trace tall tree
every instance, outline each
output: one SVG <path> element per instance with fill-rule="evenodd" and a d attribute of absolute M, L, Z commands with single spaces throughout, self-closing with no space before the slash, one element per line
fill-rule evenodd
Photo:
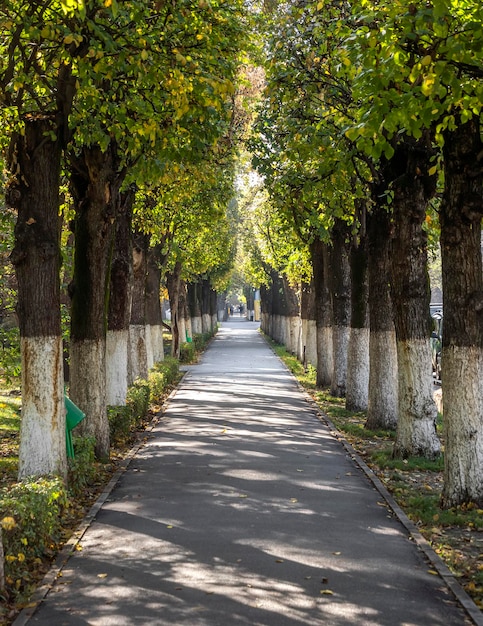
<path fill-rule="evenodd" d="M 445 480 L 443 504 L 450 506 L 469 501 L 481 502 L 483 490 L 481 389 L 477 379 L 466 374 L 480 371 L 483 346 L 481 307 L 477 304 L 481 290 L 481 250 L 476 242 L 480 240 L 482 209 L 482 177 L 480 124 L 482 112 L 482 4 L 472 0 L 437 1 L 419 6 L 402 2 L 365 3 L 360 15 L 358 36 L 347 43 L 360 55 L 361 62 L 356 77 L 357 93 L 364 110 L 350 130 L 353 139 L 364 149 L 383 151 L 389 159 L 395 153 L 390 140 L 403 133 L 419 141 L 430 130 L 434 141 L 443 147 L 444 189 L 440 212 L 445 327 L 444 331 L 443 378 L 445 438 Z M 437 174 L 438 161 L 425 163 L 412 173 L 412 180 Z M 469 245 L 461 256 L 463 241 Z M 431 437 L 430 429 L 425 428 L 426 436 Z"/>
<path fill-rule="evenodd" d="M 64 396 L 63 389 L 59 275 L 60 260 L 59 189 L 62 150 L 69 136 L 69 117 L 76 88 L 77 67 L 87 53 L 86 43 L 99 13 L 105 10 L 95 4 L 84 5 L 80 14 L 72 4 L 56 1 L 43 3 L 8 0 L 0 6 L 0 108 L 3 145 L 9 142 L 8 157 L 7 203 L 17 211 L 16 241 L 12 256 L 18 278 L 18 306 L 22 351 L 22 426 L 19 459 L 19 477 L 56 473 L 65 474 L 66 469 Z"/>

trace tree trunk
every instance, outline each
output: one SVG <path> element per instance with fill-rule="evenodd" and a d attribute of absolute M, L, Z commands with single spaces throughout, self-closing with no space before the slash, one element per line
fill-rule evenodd
<path fill-rule="evenodd" d="M 300 301 L 298 292 L 289 282 L 287 278 L 283 275 L 282 280 L 283 284 L 284 302 L 282 313 L 282 317 L 284 328 L 284 343 L 288 352 L 295 355 L 300 354 L 301 334 Z"/>
<path fill-rule="evenodd" d="M 478 118 L 474 118 L 446 134 L 444 149 L 445 186 L 440 213 L 444 309 L 442 361 L 442 382 L 444 409 L 445 455 L 444 485 L 442 499 L 444 507 L 456 506 L 468 502 L 473 502 L 483 508 L 483 398 L 482 391 L 483 369 L 483 289 L 481 243 L 481 222 L 483 214 L 483 180 L 481 156 L 483 151 Z"/>
<path fill-rule="evenodd" d="M 80 426 L 82 434 L 96 437 L 96 456 L 103 459 L 109 458 L 109 426 L 107 417 L 106 378 L 106 335 L 108 292 L 110 272 L 110 262 L 116 214 L 119 203 L 118 159 L 115 147 L 112 143 L 104 153 L 98 146 L 84 147 L 79 157 L 71 159 L 71 188 L 76 210 L 74 276 L 71 292 L 72 302 L 70 392 L 73 400 L 87 416 Z"/>
<path fill-rule="evenodd" d="M 202 323 L 202 333 L 210 333 L 212 329 L 211 318 L 211 305 L 210 301 L 211 293 L 211 285 L 209 279 L 203 279 L 201 282 L 201 301 Z"/>
<path fill-rule="evenodd" d="M 301 291 L 301 321 L 302 327 L 301 331 L 302 335 L 299 358 L 306 368 L 309 365 L 317 368 L 317 348 L 315 302 L 315 293 L 312 279 L 311 284 L 303 283 Z"/>
<path fill-rule="evenodd" d="M 310 246 L 312 264 L 315 299 L 316 322 L 317 334 L 317 371 L 316 386 L 322 388 L 326 388 L 330 386 L 331 382 L 333 367 L 332 332 L 332 311 L 331 296 L 329 286 L 329 275 L 328 252 L 327 245 L 317 238 Z"/>
<path fill-rule="evenodd" d="M 134 234 L 133 249 L 133 286 L 132 301 L 129 334 L 129 348 L 130 383 L 139 378 L 146 380 L 148 376 L 148 362 L 146 332 L 146 291 L 147 259 L 149 247 L 149 236 L 142 233 L 138 232 Z"/>
<path fill-rule="evenodd" d="M 369 391 L 366 428 L 374 430 L 381 429 L 395 429 L 397 422 L 398 383 L 397 376 L 397 353 L 390 288 L 390 237 L 391 231 L 390 216 L 385 207 L 378 205 L 376 200 L 373 211 L 368 215 L 369 269 L 369 299 L 370 337 L 369 356 L 370 362 Z"/>
<path fill-rule="evenodd" d="M 195 283 L 188 283 L 187 288 L 188 304 L 190 312 L 192 328 L 193 334 L 202 334 L 202 320 L 200 286 L 197 282 Z"/>
<path fill-rule="evenodd" d="M 17 310 L 20 328 L 22 385 L 22 413 L 19 456 L 19 479 L 27 477 L 54 474 L 65 476 L 67 471 L 64 397 L 63 386 L 63 357 L 60 314 L 60 247 L 59 194 L 61 154 L 60 140 L 52 140 L 46 135 L 55 128 L 50 119 L 38 117 L 26 120 L 24 136 L 13 135 L 8 156 L 8 164 L 12 177 L 6 189 L 6 204 L 17 210 L 18 214 L 15 230 L 15 246 L 11 256 L 18 282 L 18 299 Z"/>
<path fill-rule="evenodd" d="M 347 358 L 350 329 L 351 301 L 350 268 L 347 239 L 349 235 L 348 228 L 341 220 L 337 220 L 332 230 L 332 246 L 330 250 L 330 286 L 332 295 L 333 319 L 332 339 L 333 343 L 333 366 L 330 390 L 333 397 L 344 397 L 346 392 L 347 364 Z"/>
<path fill-rule="evenodd" d="M 161 304 L 160 295 L 160 287 L 162 271 L 164 260 L 162 253 L 162 244 L 149 248 L 147 262 L 146 293 L 146 332 L 150 339 L 151 350 L 148 356 L 148 367 L 151 368 L 153 364 L 164 359 Z"/>
<path fill-rule="evenodd" d="M 132 209 L 135 195 L 134 188 L 121 195 L 120 210 L 116 221 L 114 243 L 110 275 L 110 287 L 107 336 L 106 341 L 106 398 L 108 406 L 125 405 L 127 395 L 129 375 L 128 368 L 129 327 L 132 297 Z"/>
<path fill-rule="evenodd" d="M 180 321 L 181 322 L 180 327 L 183 331 L 180 331 L 180 336 L 183 342 L 190 342 L 192 338 L 191 318 L 189 313 L 189 309 L 187 299 L 187 289 L 185 281 L 180 282 L 179 302 L 178 309 L 179 309 Z"/>
<path fill-rule="evenodd" d="M 394 182 L 393 217 L 394 227 L 391 260 L 391 281 L 398 356 L 398 420 L 394 456 L 400 458 L 415 456 L 434 458 L 440 455 L 440 442 L 436 432 L 437 411 L 433 396 L 433 384 L 429 335 L 430 290 L 427 269 L 427 236 L 423 228 L 428 203 L 435 191 L 436 177 L 427 176 L 432 151 L 429 139 L 413 140 L 406 138 L 398 145 L 387 170 Z"/>
<path fill-rule="evenodd" d="M 346 408 L 353 411 L 362 411 L 367 410 L 369 386 L 369 345 L 370 337 L 368 299 L 368 248 L 367 235 L 364 218 L 358 238 L 351 247 L 350 256 L 351 280 L 351 327 L 349 341 L 347 363 L 347 375 Z"/>
<path fill-rule="evenodd" d="M 179 297 L 181 278 L 181 272 L 182 268 L 181 263 L 177 261 L 172 272 L 167 274 L 167 284 L 169 296 L 171 312 L 172 343 L 171 348 L 171 355 L 176 358 L 179 358 L 180 352 L 180 343 L 178 317 L 179 313 Z"/>
<path fill-rule="evenodd" d="M 272 315 L 272 296 L 271 289 L 265 285 L 261 285 L 260 292 L 260 296 L 261 300 L 260 304 L 261 312 L 261 323 L 260 328 L 267 336 L 271 337 L 270 326 L 270 322 Z"/>

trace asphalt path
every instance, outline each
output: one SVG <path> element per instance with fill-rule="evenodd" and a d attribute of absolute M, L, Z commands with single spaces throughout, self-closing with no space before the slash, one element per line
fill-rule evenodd
<path fill-rule="evenodd" d="M 223 325 L 198 365 L 191 366 L 165 412 L 118 482 L 29 623 L 48 626 L 116 625 L 259 626 L 375 626 L 459 626 L 471 623 L 413 541 L 349 453 L 318 418 L 311 403 L 257 331 L 258 324 L 233 318 Z"/>

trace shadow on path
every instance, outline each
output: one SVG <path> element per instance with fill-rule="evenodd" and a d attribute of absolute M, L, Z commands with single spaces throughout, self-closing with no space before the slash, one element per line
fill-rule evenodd
<path fill-rule="evenodd" d="M 428 572 L 429 567 L 401 525 L 381 501 L 377 491 L 317 417 L 298 386 L 257 332 L 257 324 L 232 319 L 224 325 L 199 364 L 191 367 L 163 417 L 116 486 L 55 585 L 30 622 L 47 625 L 94 625 L 285 626 L 318 625 L 457 626 L 470 623 L 446 590 L 442 580 Z"/>

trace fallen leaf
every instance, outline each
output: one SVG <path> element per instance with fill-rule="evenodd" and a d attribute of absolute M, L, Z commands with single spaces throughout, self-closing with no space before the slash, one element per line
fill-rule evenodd
<path fill-rule="evenodd" d="M 284 561 L 280 559 L 276 559 L 276 561 L 274 562 L 279 563 L 283 563 Z"/>
<path fill-rule="evenodd" d="M 432 575 L 436 575 L 437 577 L 438 573 L 438 572 L 434 570 L 430 570 L 432 569 L 428 570 L 428 573 Z"/>
<path fill-rule="evenodd" d="M 324 595 L 334 595 L 334 592 L 328 589 L 323 589 L 325 590 L 320 590 L 320 593 Z"/>
<path fill-rule="evenodd" d="M 98 574 L 97 577 L 103 579 L 107 577 L 109 575 L 106 573 L 100 573 L 102 574 Z"/>

